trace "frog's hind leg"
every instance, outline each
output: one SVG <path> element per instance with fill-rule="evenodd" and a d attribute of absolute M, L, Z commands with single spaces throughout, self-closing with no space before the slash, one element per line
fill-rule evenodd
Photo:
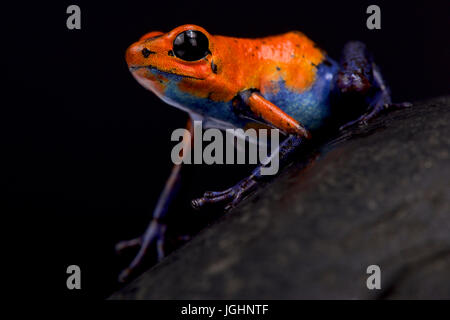
<path fill-rule="evenodd" d="M 389 89 L 386 85 L 379 69 L 375 63 L 372 56 L 362 42 L 353 41 L 346 44 L 344 48 L 340 63 L 340 70 L 337 76 L 336 84 L 340 94 L 343 96 L 350 96 L 357 97 L 364 101 L 367 109 L 364 114 L 340 127 L 341 130 L 356 124 L 365 124 L 371 119 L 375 117 L 383 111 L 388 109 L 409 107 L 413 105 L 407 102 L 401 103 L 392 103 Z"/>
<path fill-rule="evenodd" d="M 120 273 L 118 278 L 119 282 L 124 282 L 128 280 L 130 276 L 134 273 L 142 263 L 147 254 L 149 249 L 153 243 L 156 243 L 157 255 L 158 260 L 160 260 L 165 256 L 164 251 L 164 245 L 166 226 L 166 224 L 162 221 L 167 212 L 168 206 L 176 193 L 181 166 L 179 165 L 175 165 L 163 191 L 159 199 L 156 207 L 153 213 L 153 217 L 145 231 L 142 235 L 134 239 L 122 241 L 116 244 L 115 249 L 117 253 L 120 253 L 127 249 L 135 247 L 139 247 L 139 251 L 127 268 Z"/>
<path fill-rule="evenodd" d="M 152 219 L 146 230 L 141 236 L 134 239 L 119 242 L 114 249 L 119 253 L 129 248 L 139 247 L 139 251 L 128 267 L 121 272 L 119 276 L 119 282 L 125 282 L 134 273 L 142 263 L 147 254 L 149 249 L 154 242 L 156 245 L 158 261 L 160 260 L 165 256 L 164 251 L 164 246 L 166 226 L 164 220 L 170 204 L 177 193 L 180 180 L 182 165 L 177 163 L 173 168 L 164 188 L 164 189 L 159 198 L 156 206 L 153 212 Z M 187 126 L 190 137 L 183 137 L 183 144 L 192 143 L 193 133 L 191 120 L 189 120 Z M 188 148 L 184 146 L 183 150 L 188 150 Z"/>

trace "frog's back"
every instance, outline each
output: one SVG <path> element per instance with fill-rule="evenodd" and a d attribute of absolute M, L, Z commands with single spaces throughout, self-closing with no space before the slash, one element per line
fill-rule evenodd
<path fill-rule="evenodd" d="M 244 44 L 243 52 L 245 64 L 241 66 L 240 70 L 244 70 L 244 74 L 249 76 L 245 83 L 258 90 L 270 101 L 311 130 L 319 128 L 330 115 L 330 106 L 329 99 L 333 86 L 334 79 L 338 69 L 337 63 L 328 57 L 325 52 L 316 46 L 314 42 L 300 32 L 293 31 L 285 34 L 258 39 L 248 40 L 248 42 L 239 42 Z M 259 76 L 254 77 L 255 73 Z"/>
<path fill-rule="evenodd" d="M 335 76 L 338 70 L 338 64 L 330 59 L 326 59 L 316 67 L 314 81 L 302 90 L 288 86 L 286 81 L 282 78 L 275 80 L 271 86 L 262 90 L 264 97 L 276 105 L 288 114 L 300 122 L 309 130 L 314 130 L 318 129 L 325 124 L 327 119 L 331 116 L 330 96 L 333 89 Z"/>

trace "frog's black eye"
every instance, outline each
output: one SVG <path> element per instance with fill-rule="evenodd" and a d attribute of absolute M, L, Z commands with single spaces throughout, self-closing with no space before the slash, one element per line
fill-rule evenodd
<path fill-rule="evenodd" d="M 174 39 L 173 46 L 173 52 L 175 56 L 186 61 L 192 61 L 199 60 L 205 57 L 210 53 L 209 48 L 209 43 L 208 39 L 202 32 L 193 30 L 188 30 L 181 33 Z"/>

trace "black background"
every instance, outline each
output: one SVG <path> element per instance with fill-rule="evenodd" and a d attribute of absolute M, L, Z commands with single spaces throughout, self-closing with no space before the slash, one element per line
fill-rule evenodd
<path fill-rule="evenodd" d="M 30 283 L 30 277 L 42 284 L 32 287 L 38 294 L 45 287 L 55 297 L 78 298 L 103 298 L 117 288 L 115 277 L 133 256 L 116 257 L 112 248 L 117 241 L 138 236 L 145 228 L 158 196 L 170 171 L 171 131 L 185 125 L 186 114 L 165 104 L 138 84 L 129 73 L 124 58 L 125 49 L 143 34 L 153 30 L 168 31 L 181 24 L 190 23 L 201 25 L 211 33 L 241 37 L 257 37 L 281 33 L 291 30 L 301 30 L 337 59 L 345 41 L 356 39 L 364 41 L 374 54 L 392 90 L 394 101 L 411 101 L 448 93 L 449 83 L 449 2 L 385 1 L 250 1 L 125 1 L 121 2 L 93 1 L 61 1 L 53 3 L 18 4 L 13 7 L 3 7 L 5 36 L 1 50 L 8 55 L 3 61 L 3 79 L 12 86 L 3 87 L 6 94 L 2 103 L 2 149 L 6 163 L 2 180 L 8 191 L 6 216 L 15 218 L 14 227 L 4 224 L 13 232 L 8 243 L 14 255 L 7 263 L 14 269 L 25 270 L 18 276 Z M 191 178 L 185 185 L 173 211 L 185 227 L 172 227 L 182 233 L 206 218 L 205 214 L 193 212 L 188 205 L 188 200 L 208 189 L 220 189 L 238 180 L 247 171 L 243 168 L 197 166 L 189 169 Z M 81 265 L 83 279 L 81 292 L 68 291 L 65 286 L 65 268 L 71 264 Z M 82 30 L 67 30 L 66 25 L 66 7 L 77 3 L 81 8 Z M 366 29 L 366 7 L 375 3 L 381 7 L 382 30 Z"/>

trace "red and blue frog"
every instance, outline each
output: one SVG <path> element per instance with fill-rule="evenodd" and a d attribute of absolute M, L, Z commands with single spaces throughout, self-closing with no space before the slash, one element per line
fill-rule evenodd
<path fill-rule="evenodd" d="M 192 132 L 192 120 L 203 120 L 204 127 L 229 128 L 245 128 L 254 123 L 262 123 L 270 127 L 279 129 L 286 137 L 277 150 L 281 162 L 322 130 L 343 129 L 356 124 L 363 125 L 386 109 L 396 107 L 409 107 L 409 103 L 394 104 L 391 100 L 389 91 L 375 62 L 363 43 L 354 41 L 346 44 L 339 63 L 332 59 L 303 33 L 295 31 L 280 35 L 256 39 L 248 39 L 211 35 L 204 28 L 194 25 L 183 25 L 167 33 L 157 32 L 147 33 L 126 50 L 126 61 L 132 74 L 141 85 L 150 90 L 168 104 L 185 111 L 191 116 L 186 127 Z M 181 165 L 175 165 L 155 208 L 152 219 L 145 233 L 136 239 L 120 242 L 117 246 L 118 251 L 131 247 L 139 246 L 140 250 L 128 268 L 118 278 L 124 282 L 140 264 L 152 244 L 156 244 L 159 259 L 164 256 L 164 244 L 165 226 L 163 222 L 169 203 L 173 197 L 181 170 Z M 201 198 L 191 201 L 196 209 L 211 203 L 222 202 L 228 210 L 235 206 L 243 197 L 256 187 L 261 177 L 261 164 L 248 176 L 227 190 L 216 192 L 206 192 Z"/>

